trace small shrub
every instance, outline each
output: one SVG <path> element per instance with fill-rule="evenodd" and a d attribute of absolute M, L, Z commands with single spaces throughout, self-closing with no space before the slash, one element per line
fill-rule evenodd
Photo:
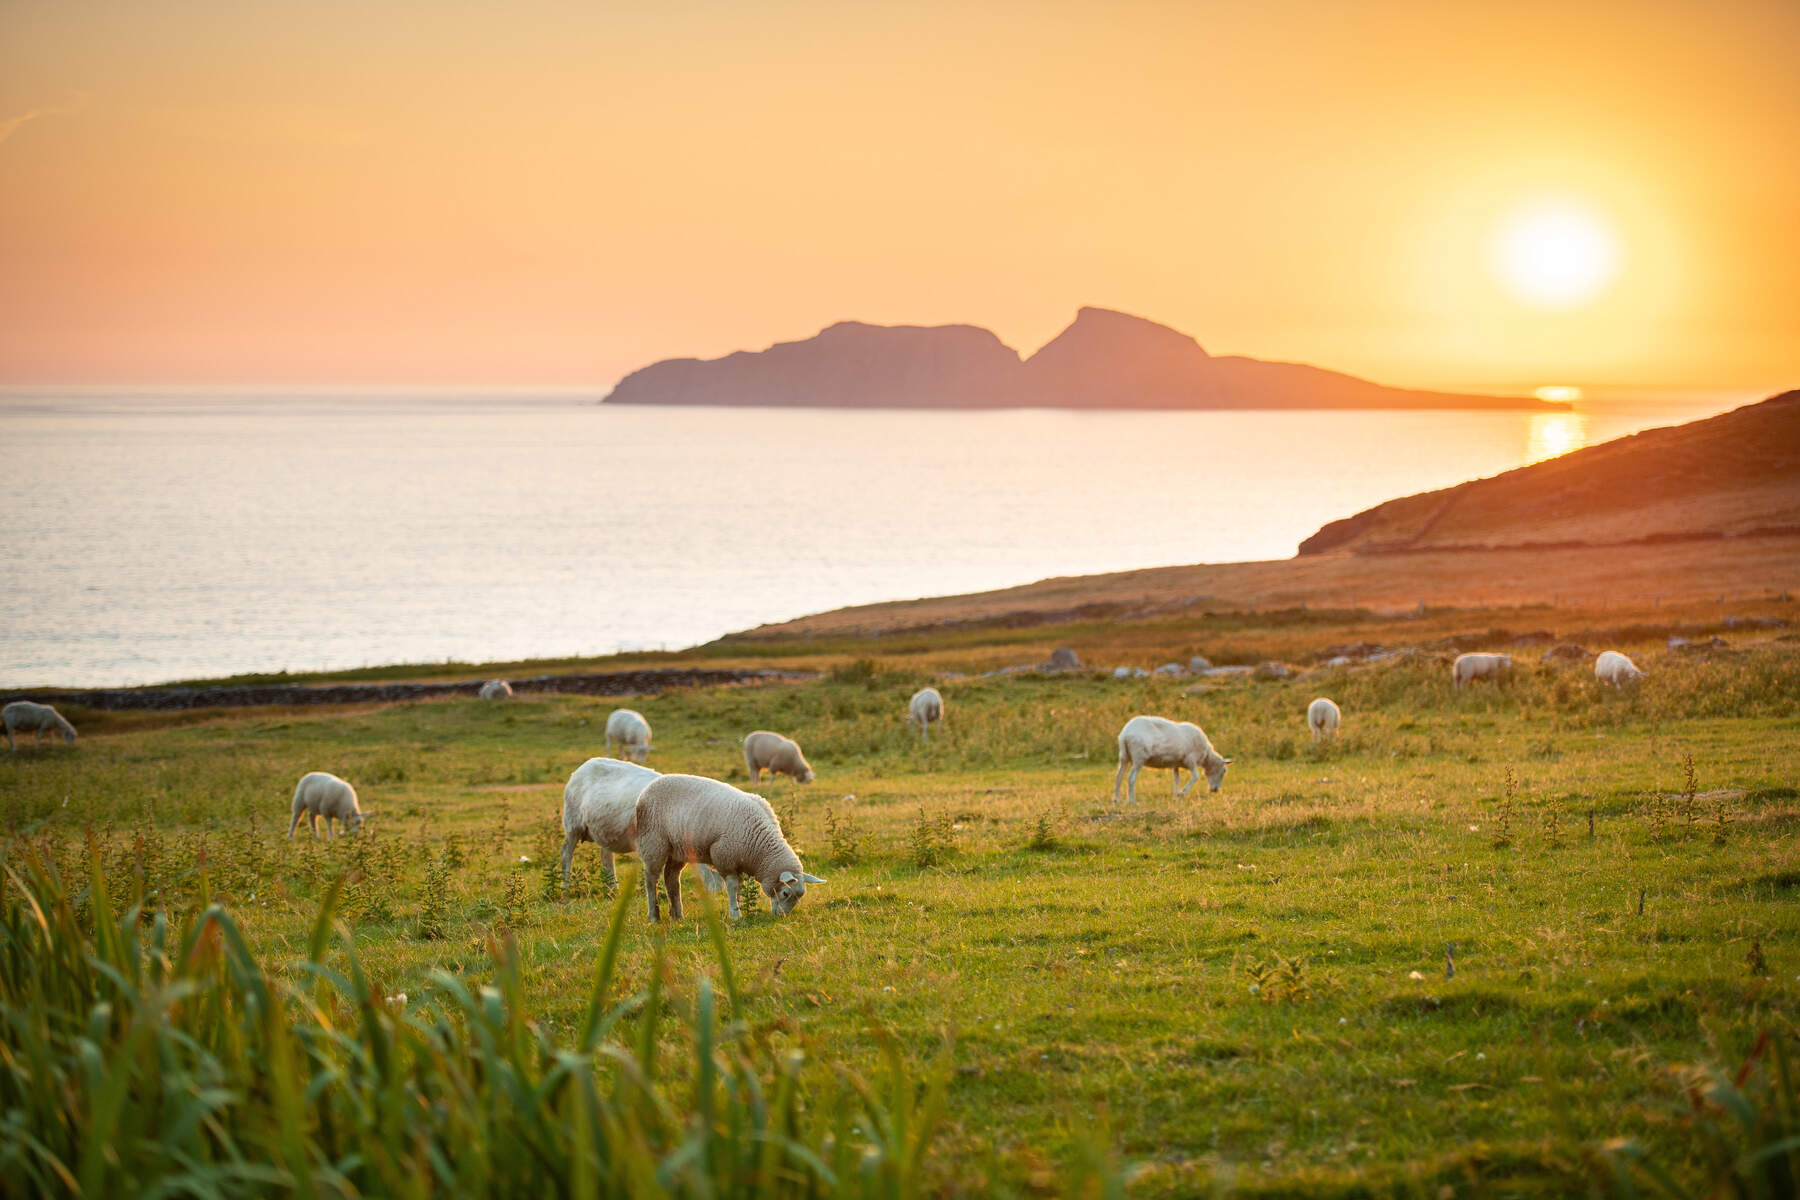
<path fill-rule="evenodd" d="M 861 862 L 867 855 L 869 839 L 858 822 L 847 814 L 840 816 L 832 807 L 827 806 L 824 816 L 827 839 L 830 845 L 829 859 L 836 865 L 851 866 Z"/>
<path fill-rule="evenodd" d="M 445 854 L 441 853 L 426 862 L 424 891 L 416 936 L 421 940 L 438 940 L 447 936 L 447 921 L 451 870 Z"/>
<path fill-rule="evenodd" d="M 1504 791 L 1499 812 L 1497 833 L 1492 845 L 1497 849 L 1509 848 L 1512 844 L 1512 822 L 1516 805 L 1516 781 L 1512 768 L 1506 767 L 1504 779 Z"/>
<path fill-rule="evenodd" d="M 936 817 L 928 816 L 921 806 L 909 840 L 910 854 L 913 865 L 920 870 L 941 864 L 948 859 L 954 850 L 953 832 L 948 814 L 941 814 Z"/>
<path fill-rule="evenodd" d="M 500 913 L 501 923 L 509 929 L 524 926 L 528 915 L 526 900 L 525 872 L 516 868 L 507 870 Z"/>
<path fill-rule="evenodd" d="M 1034 851 L 1053 851 L 1059 848 L 1061 843 L 1057 837 L 1048 815 L 1040 812 L 1035 822 L 1033 830 L 1026 843 L 1026 849 Z"/>

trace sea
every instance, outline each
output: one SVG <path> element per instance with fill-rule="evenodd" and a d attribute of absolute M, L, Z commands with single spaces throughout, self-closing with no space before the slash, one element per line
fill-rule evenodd
<path fill-rule="evenodd" d="M 508 661 L 690 646 L 761 624 L 860 603 L 991 589 L 1040 579 L 1165 565 L 1288 557 L 1319 526 L 1383 500 L 1488 475 L 1638 430 L 1693 419 L 1762 398 L 1734 393 L 1597 400 L 1567 412 L 1090 412 L 1026 409 L 972 412 L 602 406 L 578 393 L 272 392 L 13 389 L 0 397 L 0 687 L 106 686 L 408 663 Z"/>

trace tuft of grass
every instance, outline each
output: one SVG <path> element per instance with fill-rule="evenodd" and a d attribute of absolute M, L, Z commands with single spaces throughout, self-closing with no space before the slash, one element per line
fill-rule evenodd
<path fill-rule="evenodd" d="M 140 905 L 115 906 L 114 884 L 97 849 L 88 862 L 92 922 L 78 921 L 68 881 L 29 844 L 17 844 L 2 858 L 6 885 L 0 905 L 0 1009 L 10 1052 L 0 1059 L 0 1103 L 8 1115 L 0 1159 L 9 1188 L 36 1195 L 199 1194 L 393 1194 L 641 1196 L 804 1196 L 907 1200 L 937 1194 L 933 1173 L 954 1049 L 948 1038 L 923 1079 L 911 1075 L 894 1039 L 883 1031 L 882 1074 L 872 1082 L 845 1068 L 812 1095 L 801 1083 L 804 1055 L 757 1037 L 735 1017 L 745 1001 L 723 956 L 717 961 L 725 993 L 704 972 L 693 981 L 691 1003 L 664 994 L 668 952 L 659 946 L 643 989 L 621 989 L 620 950 L 631 888 L 614 904 L 578 1017 L 559 1034 L 530 1014 L 518 949 L 509 937 L 488 944 L 494 973 L 483 983 L 436 971 L 415 997 L 385 993 L 365 968 L 355 938 L 336 918 L 341 881 L 324 894 L 301 959 L 276 969 L 255 958 L 233 913 L 215 903 L 183 918 L 144 922 Z M 1090 1156 L 1067 1176 L 1072 1184 L 1116 1196 L 1123 1182 L 1117 1164 Z M 724 936 L 707 906 L 721 957 Z"/>

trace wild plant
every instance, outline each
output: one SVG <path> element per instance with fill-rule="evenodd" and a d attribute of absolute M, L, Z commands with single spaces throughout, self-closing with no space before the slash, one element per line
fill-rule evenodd
<path fill-rule="evenodd" d="M 1510 766 L 1505 769 L 1504 782 L 1504 791 L 1499 812 L 1496 835 L 1492 844 L 1495 849 L 1509 848 L 1512 844 L 1512 823 L 1516 805 L 1516 779 Z"/>
<path fill-rule="evenodd" d="M 866 856 L 868 848 L 868 839 L 861 826 L 848 814 L 840 816 L 831 806 L 827 806 L 823 817 L 827 839 L 830 844 L 830 859 L 835 865 L 851 866 L 861 862 Z"/>
<path fill-rule="evenodd" d="M 909 839 L 910 858 L 914 866 L 921 870 L 944 863 L 954 851 L 954 838 L 950 819 L 947 813 L 932 817 L 921 807 Z"/>
<path fill-rule="evenodd" d="M 1545 811 L 1543 820 L 1546 840 L 1548 845 L 1552 848 L 1560 848 L 1562 844 L 1560 828 L 1560 812 L 1553 802 Z"/>
<path fill-rule="evenodd" d="M 515 867 L 506 871 L 500 916 L 502 925 L 509 930 L 521 927 L 526 923 L 528 915 L 526 892 L 525 873 Z"/>
<path fill-rule="evenodd" d="M 1699 811 L 1697 801 L 1697 776 L 1691 752 L 1683 754 L 1683 773 L 1682 812 L 1684 828 L 1690 833 L 1694 830 L 1699 819 Z"/>
<path fill-rule="evenodd" d="M 1048 814 L 1040 812 L 1035 821 L 1032 832 L 1026 843 L 1026 849 L 1036 851 L 1052 851 L 1058 849 L 1060 844 Z"/>
<path fill-rule="evenodd" d="M 447 926 L 451 869 L 446 856 L 441 853 L 428 860 L 425 869 L 424 888 L 416 937 L 422 940 L 435 940 L 447 937 Z"/>
<path fill-rule="evenodd" d="M 559 840 L 549 833 L 544 833 L 539 837 L 534 861 L 539 879 L 539 893 L 542 901 L 554 903 L 562 899 L 564 894 L 561 869 Z"/>

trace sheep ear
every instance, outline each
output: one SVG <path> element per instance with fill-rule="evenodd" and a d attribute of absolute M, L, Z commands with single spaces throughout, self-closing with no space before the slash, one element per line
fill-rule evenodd
<path fill-rule="evenodd" d="M 1231 765 L 1235 760 L 1230 758 L 1226 758 L 1222 760 L 1225 765 Z"/>
<path fill-rule="evenodd" d="M 826 882 L 825 879 L 803 872 L 800 879 L 804 883 L 817 884 Z"/>
<path fill-rule="evenodd" d="M 779 877 L 779 882 L 784 884 L 793 882 L 796 877 L 792 871 L 783 871 Z"/>

